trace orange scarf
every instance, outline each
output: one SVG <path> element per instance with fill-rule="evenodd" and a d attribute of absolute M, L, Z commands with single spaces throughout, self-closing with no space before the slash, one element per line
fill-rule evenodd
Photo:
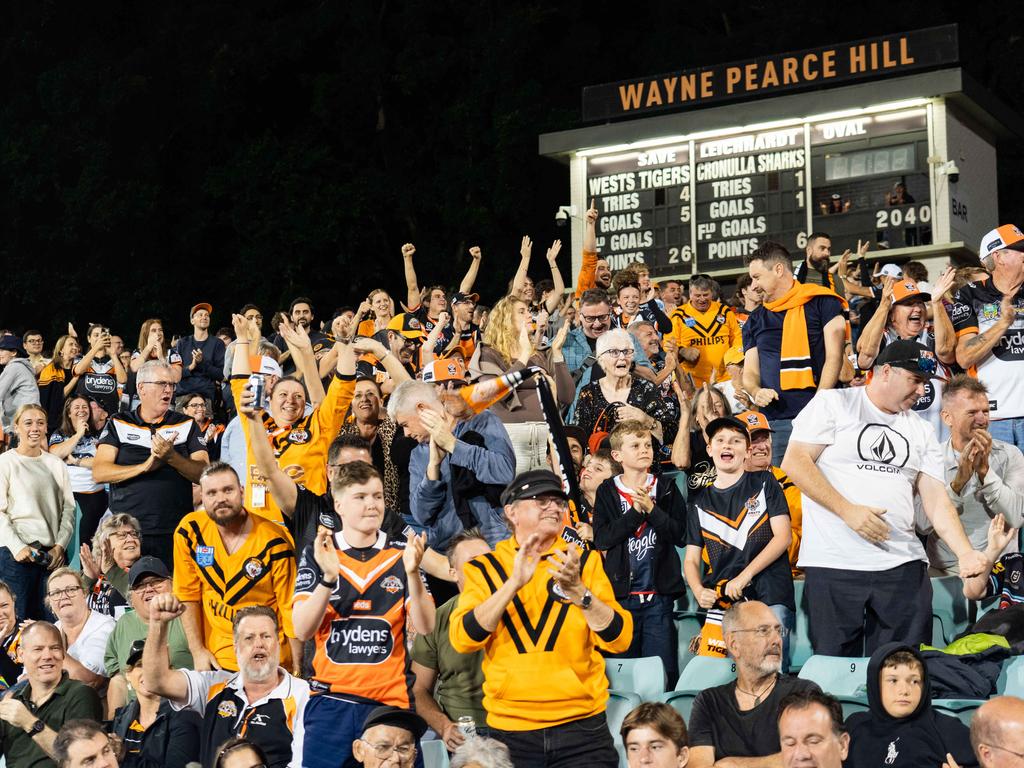
<path fill-rule="evenodd" d="M 813 298 L 822 296 L 838 298 L 845 310 L 847 302 L 830 289 L 819 285 L 794 282 L 790 290 L 778 300 L 764 302 L 765 309 L 775 312 L 785 312 L 783 323 L 780 362 L 780 385 L 782 390 L 792 390 L 814 388 L 816 383 L 812 368 L 812 360 L 809 346 L 804 305 Z"/>

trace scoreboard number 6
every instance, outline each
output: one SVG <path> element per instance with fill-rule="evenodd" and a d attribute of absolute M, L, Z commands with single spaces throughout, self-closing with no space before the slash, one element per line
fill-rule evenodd
<path fill-rule="evenodd" d="M 692 257 L 692 249 L 690 245 L 679 247 L 672 247 L 668 249 L 669 258 L 668 263 L 673 264 L 687 263 L 691 261 Z"/>
<path fill-rule="evenodd" d="M 918 207 L 884 209 L 876 211 L 876 229 L 895 228 L 905 225 L 912 226 L 918 223 L 929 223 L 931 218 L 931 209 L 929 205 L 922 205 Z"/>

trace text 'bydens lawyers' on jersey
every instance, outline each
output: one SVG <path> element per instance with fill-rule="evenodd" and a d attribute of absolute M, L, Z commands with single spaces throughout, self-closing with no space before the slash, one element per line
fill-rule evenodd
<path fill-rule="evenodd" d="M 267 768 L 301 768 L 304 738 L 303 715 L 310 693 L 308 683 L 278 668 L 280 682 L 275 689 L 261 699 L 251 702 L 245 692 L 240 673 L 209 671 L 178 670 L 187 679 L 188 693 L 185 705 L 171 704 L 172 708 L 179 710 L 187 708 L 202 714 L 201 751 L 200 757 L 203 766 L 214 766 L 217 748 L 229 738 L 239 736 L 260 746 L 268 758 Z"/>
<path fill-rule="evenodd" d="M 344 699 L 405 707 L 410 707 L 412 678 L 406 648 L 406 631 L 408 584 L 403 562 L 404 542 L 391 541 L 382 530 L 372 548 L 352 549 L 339 531 L 334 534 L 335 547 L 340 563 L 339 577 L 315 636 L 315 649 L 311 687 L 313 691 L 340 694 Z M 313 545 L 308 545 L 302 554 L 296 578 L 293 605 L 306 600 L 316 589 L 323 575 L 314 557 Z"/>
<path fill-rule="evenodd" d="M 598 649 L 617 654 L 627 650 L 633 637 L 633 617 L 615 601 L 613 591 L 599 556 L 589 551 L 581 554 L 581 579 L 594 597 L 615 611 L 610 625 L 599 633 L 589 629 L 583 609 L 569 603 L 548 572 L 553 551 L 567 549 L 568 544 L 559 538 L 538 565 L 530 582 L 518 591 L 493 632 L 488 632 L 478 624 L 473 610 L 497 591 L 510 577 L 518 547 L 514 537 L 498 543 L 494 551 L 476 558 L 464 566 L 465 584 L 450 622 L 450 639 L 454 649 L 464 654 L 484 649 L 484 706 L 489 726 L 503 730 L 522 731 L 550 727 L 599 714 L 606 709 L 608 690 L 604 659 Z"/>
<path fill-rule="evenodd" d="M 117 513 L 129 513 L 138 520 L 144 533 L 169 533 L 174 530 L 183 516 L 192 510 L 192 483 L 164 461 L 153 469 L 128 480 L 112 484 L 110 494 L 110 511 Z M 149 459 L 152 447 L 152 434 L 157 434 L 172 444 L 173 450 L 183 457 L 190 458 L 197 452 L 204 451 L 198 427 L 191 417 L 169 410 L 158 423 L 151 424 L 141 420 L 138 408 L 131 412 L 123 411 L 110 418 L 99 440 L 99 445 L 110 445 L 117 449 L 115 460 L 116 466 L 131 466 L 141 464 Z"/>
<path fill-rule="evenodd" d="M 741 331 L 732 308 L 719 302 L 712 301 L 706 312 L 700 312 L 689 303 L 680 306 L 672 315 L 672 331 L 669 337 L 676 341 L 680 351 L 679 360 L 684 370 L 692 376 L 695 386 L 700 387 L 711 380 L 712 372 L 718 371 L 717 380 L 722 381 L 727 378 L 723 362 L 725 351 L 741 342 Z M 699 349 L 700 358 L 694 364 L 683 359 L 682 349 Z"/>
<path fill-rule="evenodd" d="M 1024 417 L 1024 387 L 1020 384 L 1024 371 L 1024 287 L 1014 298 L 1015 320 L 986 357 L 972 371 L 988 388 L 991 419 L 999 419 Z M 967 334 L 983 334 L 997 322 L 1001 315 L 1002 294 L 988 278 L 985 282 L 969 283 L 960 289 L 950 310 L 950 317 L 958 339 Z"/>
<path fill-rule="evenodd" d="M 237 670 L 233 641 L 232 621 L 236 612 L 245 606 L 262 605 L 273 608 L 278 615 L 282 665 L 290 662 L 290 650 L 286 638 L 294 636 L 291 611 L 291 598 L 295 575 L 295 556 L 291 538 L 284 528 L 256 515 L 250 515 L 253 527 L 245 540 L 234 553 L 228 554 L 216 525 L 203 509 L 186 515 L 175 532 L 173 587 L 178 600 L 201 602 L 202 608 L 204 646 L 213 653 L 222 669 Z"/>
<path fill-rule="evenodd" d="M 276 458 L 282 469 L 292 466 L 300 467 L 303 472 L 302 484 L 315 494 L 324 494 L 327 490 L 326 470 L 328 447 L 340 430 L 354 393 L 355 377 L 335 374 L 326 390 L 325 399 L 309 415 L 301 417 L 291 425 L 279 425 L 267 410 L 258 413 L 269 439 Z M 245 507 L 275 522 L 283 523 L 283 515 L 255 461 L 250 442 L 249 429 L 245 427 L 246 460 Z M 247 381 L 247 376 L 232 376 L 230 383 L 235 402 L 239 402 Z"/>

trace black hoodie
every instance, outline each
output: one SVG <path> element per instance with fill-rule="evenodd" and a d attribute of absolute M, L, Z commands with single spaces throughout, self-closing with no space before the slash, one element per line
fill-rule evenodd
<path fill-rule="evenodd" d="M 911 646 L 900 643 L 889 643 L 881 647 L 871 656 L 867 672 L 867 683 L 869 711 L 855 713 L 847 719 L 846 724 L 851 740 L 848 758 L 844 763 L 844 768 L 941 768 L 946 759 L 946 754 L 951 753 L 962 768 L 978 765 L 970 745 L 969 729 L 956 718 L 937 713 L 932 709 L 930 680 L 924 671 L 921 700 L 916 710 L 908 717 L 894 718 L 886 712 L 881 702 L 880 685 L 880 673 L 883 661 L 897 651 L 906 651 L 914 655 L 926 669 L 920 653 Z"/>

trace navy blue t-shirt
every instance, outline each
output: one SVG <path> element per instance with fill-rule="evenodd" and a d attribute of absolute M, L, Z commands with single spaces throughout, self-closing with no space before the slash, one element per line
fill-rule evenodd
<path fill-rule="evenodd" d="M 771 312 L 762 306 L 752 311 L 742 329 L 744 352 L 754 347 L 758 349 L 761 387 L 772 389 L 779 393 L 779 398 L 760 410 L 768 420 L 791 419 L 797 415 L 815 394 L 816 388 L 797 390 L 782 390 L 780 382 L 780 363 L 782 332 L 785 312 Z M 842 305 L 838 297 L 818 296 L 809 300 L 804 306 L 813 373 L 815 381 L 819 380 L 825 360 L 824 326 L 835 317 L 842 315 Z"/>

